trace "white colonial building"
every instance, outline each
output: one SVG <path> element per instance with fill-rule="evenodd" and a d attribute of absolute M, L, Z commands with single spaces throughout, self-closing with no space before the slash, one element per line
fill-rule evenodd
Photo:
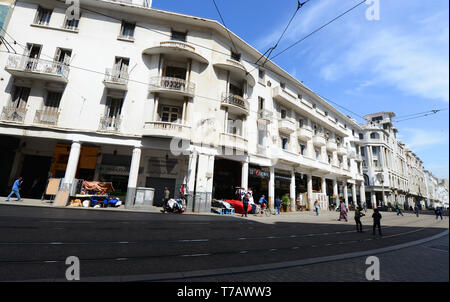
<path fill-rule="evenodd" d="M 49 176 L 63 179 L 64 188 L 70 188 L 76 179 L 111 181 L 119 192 L 127 196 L 127 206 L 134 206 L 136 187 L 155 188 L 154 204 L 159 204 L 165 186 L 176 196 L 181 185 L 186 185 L 189 193 L 188 208 L 193 211 L 208 211 L 212 198 L 233 198 L 236 187 L 252 188 L 255 198 L 266 194 L 272 207 L 275 196 L 290 195 L 292 211 L 304 207 L 311 209 L 313 201 L 320 200 L 322 208 L 328 208 L 328 202 L 341 198 L 348 204 L 366 202 L 365 187 L 369 186 L 368 196 L 378 193 L 382 187 L 374 178 L 379 171 L 377 165 L 394 155 L 388 170 L 383 170 L 385 190 L 398 190 L 386 198 L 405 201 L 409 194 L 425 193 L 419 185 L 408 191 L 412 184 L 424 179 L 409 179 L 418 163 L 409 158 L 404 146 L 392 138 L 396 128 L 382 129 L 368 125 L 358 125 L 356 121 L 343 114 L 270 60 L 262 67 L 254 63 L 262 56 L 258 51 L 216 21 L 153 9 L 150 1 L 117 1 L 81 0 L 81 19 L 73 21 L 66 18 L 67 6 L 64 1 L 48 0 L 39 1 L 24 0 L 15 2 L 6 32 L 16 41 L 17 54 L 6 53 L 7 49 L 2 45 L 0 56 L 0 131 L 1 191 L 6 192 L 16 176 L 22 175 L 26 180 L 22 191 L 25 197 L 40 198 Z M 372 133 L 379 133 L 376 152 L 372 146 Z M 367 168 L 368 163 L 374 163 L 376 169 Z M 363 168 L 369 178 L 364 182 Z"/>

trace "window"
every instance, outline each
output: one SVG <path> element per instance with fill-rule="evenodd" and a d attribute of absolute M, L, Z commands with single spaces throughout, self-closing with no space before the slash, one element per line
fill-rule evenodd
<path fill-rule="evenodd" d="M 185 32 L 183 32 L 172 30 L 171 35 L 171 39 L 177 41 L 186 42 L 187 33 Z"/>
<path fill-rule="evenodd" d="M 281 137 L 282 149 L 284 150 L 288 150 L 289 144 L 288 146 L 289 142 L 289 139 L 285 137 Z"/>
<path fill-rule="evenodd" d="M 232 95 L 235 95 L 243 97 L 243 89 L 237 86 L 230 83 L 229 89 L 229 93 Z"/>
<path fill-rule="evenodd" d="M 304 120 L 303 119 L 299 119 L 299 128 L 303 128 L 304 124 Z"/>
<path fill-rule="evenodd" d="M 306 146 L 303 142 L 299 141 L 299 154 L 304 155 L 305 155 L 306 150 Z"/>
<path fill-rule="evenodd" d="M 241 61 L 241 54 L 237 53 L 233 51 L 231 51 L 231 59 L 232 59 L 239 62 Z"/>
<path fill-rule="evenodd" d="M 10 102 L 10 107 L 17 108 L 25 108 L 30 92 L 31 89 L 27 87 L 23 87 L 17 86 L 14 88 L 14 92 L 12 95 L 11 104 Z"/>
<path fill-rule="evenodd" d="M 47 96 L 44 100 L 44 111 L 54 111 L 58 109 L 59 107 L 62 96 L 62 92 L 49 91 L 47 92 Z"/>
<path fill-rule="evenodd" d="M 54 61 L 59 63 L 63 63 L 64 64 L 69 65 L 72 53 L 72 50 L 69 49 L 57 48 Z"/>
<path fill-rule="evenodd" d="M 302 94 L 298 94 L 298 99 L 301 100 L 303 99 L 303 95 Z"/>
<path fill-rule="evenodd" d="M 120 35 L 121 38 L 130 39 L 134 39 L 135 24 L 123 21 L 122 24 Z"/>
<path fill-rule="evenodd" d="M 328 162 L 330 165 L 332 162 L 332 154 L 328 153 L 327 152 Z"/>
<path fill-rule="evenodd" d="M 241 136 L 242 129 L 243 123 L 241 119 L 238 116 L 230 114 L 228 115 L 227 128 L 227 133 Z"/>
<path fill-rule="evenodd" d="M 258 75 L 259 79 L 259 83 L 265 85 L 265 71 L 261 69 L 259 69 Z"/>
<path fill-rule="evenodd" d="M 282 82 L 280 82 L 280 86 L 283 90 L 284 89 L 286 88 L 286 84 Z"/>
<path fill-rule="evenodd" d="M 316 160 L 320 160 L 320 150 L 319 149 L 315 149 Z"/>
<path fill-rule="evenodd" d="M 123 98 L 116 98 L 108 97 L 107 100 L 106 113 L 106 117 L 111 118 L 120 118 L 123 102 Z"/>
<path fill-rule="evenodd" d="M 370 138 L 373 139 L 379 139 L 379 137 L 380 137 L 378 133 L 373 132 L 373 133 L 370 134 Z"/>
<path fill-rule="evenodd" d="M 43 8 L 42 7 L 38 7 L 37 15 L 34 23 L 40 25 L 48 26 L 49 24 L 52 12 L 52 10 Z"/>
<path fill-rule="evenodd" d="M 79 25 L 79 19 L 77 19 L 73 18 L 72 20 L 66 19 L 64 26 L 65 29 L 73 30 L 77 30 Z"/>
<path fill-rule="evenodd" d="M 316 109 L 317 107 L 317 105 L 315 104 L 313 104 L 313 108 Z"/>
<path fill-rule="evenodd" d="M 164 76 L 167 77 L 180 79 L 185 80 L 187 71 L 186 68 L 177 67 L 173 66 L 166 66 L 165 69 Z"/>
<path fill-rule="evenodd" d="M 364 139 L 364 135 L 361 133 L 359 133 L 359 139 L 363 140 Z"/>
<path fill-rule="evenodd" d="M 378 122 L 384 119 L 383 118 L 382 116 L 376 116 L 378 117 L 373 117 L 372 120 L 374 122 Z"/>
<path fill-rule="evenodd" d="M 362 146 L 360 150 L 361 156 L 365 156 L 365 148 L 363 147 Z"/>
<path fill-rule="evenodd" d="M 280 112 L 282 120 L 283 118 L 284 120 L 287 116 L 287 111 L 285 109 L 281 109 Z"/>
<path fill-rule="evenodd" d="M 259 110 L 263 110 L 265 107 L 265 99 L 261 97 L 258 97 L 258 104 L 259 102 L 258 106 Z"/>
<path fill-rule="evenodd" d="M 164 106 L 162 108 L 161 121 L 165 122 L 174 123 L 178 123 L 180 116 L 180 111 L 178 107 Z"/>
<path fill-rule="evenodd" d="M 328 116 L 328 112 L 326 111 L 324 112 L 325 116 Z"/>

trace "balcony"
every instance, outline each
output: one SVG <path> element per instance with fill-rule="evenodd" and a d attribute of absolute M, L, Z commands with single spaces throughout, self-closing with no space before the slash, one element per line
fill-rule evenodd
<path fill-rule="evenodd" d="M 222 106 L 224 106 L 228 108 L 229 112 L 233 114 L 244 115 L 248 115 L 249 113 L 249 104 L 247 100 L 240 96 L 231 94 L 223 93 L 222 96 Z"/>
<path fill-rule="evenodd" d="M 244 151 L 247 151 L 248 147 L 248 140 L 245 138 L 241 136 L 227 133 L 221 133 L 220 136 L 220 145 L 225 147 L 227 148 Z"/>
<path fill-rule="evenodd" d="M 301 128 L 297 130 L 297 132 L 298 138 L 304 141 L 308 141 L 312 139 L 313 135 L 312 130 L 305 128 Z"/>
<path fill-rule="evenodd" d="M 326 147 L 327 151 L 332 152 L 338 151 L 337 150 L 337 144 L 335 140 L 330 139 L 330 140 L 327 141 Z"/>
<path fill-rule="evenodd" d="M 101 132 L 107 132 L 112 133 L 121 131 L 120 130 L 120 126 L 122 121 L 121 118 L 111 117 L 102 117 L 100 120 L 99 128 L 98 131 Z"/>
<path fill-rule="evenodd" d="M 339 156 L 343 156 L 347 155 L 347 148 L 341 145 L 338 145 L 337 153 Z"/>
<path fill-rule="evenodd" d="M 271 111 L 264 109 L 260 109 L 258 112 L 258 121 L 263 121 L 269 123 L 271 123 L 273 117 L 273 113 Z"/>
<path fill-rule="evenodd" d="M 154 77 L 150 79 L 149 90 L 151 92 L 156 92 L 170 96 L 177 96 L 194 97 L 195 93 L 195 84 L 187 81 L 183 79 L 168 77 Z"/>
<path fill-rule="evenodd" d="M 55 111 L 38 110 L 36 113 L 34 121 L 34 123 L 44 125 L 53 125 L 53 126 L 57 124 L 59 116 L 59 111 Z"/>
<path fill-rule="evenodd" d="M 128 72 L 122 70 L 112 69 L 106 69 L 105 74 L 105 78 L 103 82 L 106 88 L 122 91 L 127 91 L 128 81 L 129 77 Z"/>
<path fill-rule="evenodd" d="M 191 140 L 191 133 L 192 135 L 191 127 L 185 125 L 173 123 L 157 121 L 155 122 L 151 122 L 145 123 L 143 132 L 143 136 L 147 136 L 162 137 L 166 138 L 169 137 L 174 137 L 186 140 Z"/>
<path fill-rule="evenodd" d="M 296 124 L 290 119 L 279 119 L 278 123 L 278 127 L 279 131 L 288 134 L 290 134 L 296 131 Z"/>
<path fill-rule="evenodd" d="M 291 93 L 284 89 L 279 86 L 272 89 L 272 97 L 276 100 L 288 106 L 296 105 L 297 103 L 297 97 L 291 94 Z"/>
<path fill-rule="evenodd" d="M 326 139 L 324 135 L 319 133 L 313 136 L 313 144 L 318 147 L 326 146 Z"/>
<path fill-rule="evenodd" d="M 178 57 L 178 58 L 183 57 L 189 59 L 195 60 L 205 64 L 209 64 L 208 60 L 197 52 L 196 48 L 184 42 L 180 41 L 162 41 L 157 46 L 146 49 L 143 52 L 143 54 L 152 55 L 164 54 L 168 55 L 172 55 Z"/>
<path fill-rule="evenodd" d="M 19 55 L 9 55 L 6 65 L 5 70 L 13 76 L 31 79 L 49 81 L 55 82 L 62 83 L 66 84 L 68 81 L 68 77 L 70 69 L 68 65 L 53 61 L 39 59 L 37 58 L 30 58 L 25 56 Z"/>
<path fill-rule="evenodd" d="M 243 64 L 235 60 L 228 58 L 226 59 L 214 64 L 214 67 L 219 68 L 223 70 L 229 71 L 232 78 L 242 79 L 246 80 L 249 85 L 253 87 L 256 83 L 255 79 L 247 70 Z"/>
<path fill-rule="evenodd" d="M 19 123 L 23 123 L 25 118 L 26 112 L 26 108 L 18 108 L 5 106 L 2 111 L 1 120 L 4 121 Z"/>

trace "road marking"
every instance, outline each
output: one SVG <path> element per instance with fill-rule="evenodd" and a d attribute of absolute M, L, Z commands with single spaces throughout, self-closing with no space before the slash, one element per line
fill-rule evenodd
<path fill-rule="evenodd" d="M 194 239 L 190 240 L 180 240 L 177 242 L 206 242 L 210 240 L 208 239 Z"/>
<path fill-rule="evenodd" d="M 52 245 L 61 245 L 64 243 L 60 242 L 52 242 L 48 244 Z"/>
<path fill-rule="evenodd" d="M 127 258 L 117 258 L 114 260 L 119 261 L 125 261 L 129 259 Z"/>
<path fill-rule="evenodd" d="M 212 255 L 210 254 L 194 254 L 190 255 L 182 255 L 179 257 L 198 257 Z"/>
<path fill-rule="evenodd" d="M 241 251 L 240 254 L 244 254 L 249 252 L 248 251 Z"/>
<path fill-rule="evenodd" d="M 292 247 L 292 249 L 299 249 L 299 247 Z"/>
<path fill-rule="evenodd" d="M 270 249 L 269 251 L 271 252 L 276 251 L 278 250 L 276 249 Z"/>

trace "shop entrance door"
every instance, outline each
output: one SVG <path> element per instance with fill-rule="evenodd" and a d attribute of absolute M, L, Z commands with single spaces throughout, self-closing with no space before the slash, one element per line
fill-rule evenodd
<path fill-rule="evenodd" d="M 174 198 L 175 194 L 176 184 L 176 179 L 163 178 L 159 178 L 147 177 L 146 182 L 146 187 L 149 188 L 153 188 L 155 189 L 153 206 L 162 207 L 163 203 L 164 193 L 164 187 L 168 187 L 168 188 L 170 192 L 170 198 Z"/>
<path fill-rule="evenodd" d="M 22 187 L 20 192 L 22 197 L 27 198 L 40 199 L 46 188 L 47 179 L 50 168 L 52 157 L 26 155 L 24 159 L 22 170 L 20 175 L 23 177 L 23 182 Z"/>
<path fill-rule="evenodd" d="M 213 192 L 213 198 L 218 199 L 236 199 L 235 193 L 236 191 L 236 187 L 241 187 L 241 181 L 242 165 L 240 162 L 223 159 L 216 159 L 214 165 Z"/>

